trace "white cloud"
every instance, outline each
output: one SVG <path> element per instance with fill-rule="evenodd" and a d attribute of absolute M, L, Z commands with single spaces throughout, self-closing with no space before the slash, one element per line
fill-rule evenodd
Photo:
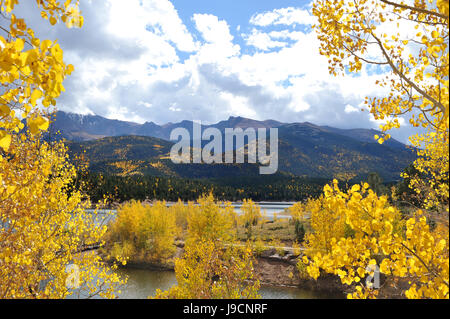
<path fill-rule="evenodd" d="M 233 37 L 230 32 L 229 26 L 225 20 L 219 20 L 216 16 L 209 14 L 194 14 L 192 19 L 193 19 L 196 28 L 200 33 L 202 37 L 206 42 L 202 44 L 197 55 L 198 63 L 213 63 L 239 54 L 240 50 L 240 46 L 233 43 Z"/>
<path fill-rule="evenodd" d="M 252 107 L 249 103 L 249 99 L 247 97 L 241 96 L 237 96 L 229 92 L 221 92 L 220 97 L 226 101 L 234 115 L 239 116 L 256 119 L 258 116 L 254 109 Z"/>
<path fill-rule="evenodd" d="M 318 54 L 318 41 L 313 31 L 308 28 L 302 32 L 295 28 L 296 24 L 310 25 L 315 20 L 306 10 L 297 8 L 285 8 L 253 15 L 246 27 L 243 20 L 239 28 L 233 28 L 233 33 L 243 33 L 244 45 L 258 49 L 257 52 L 242 50 L 230 29 L 228 22 L 211 14 L 196 14 L 192 16 L 193 28 L 189 30 L 170 1 L 166 0 L 126 1 L 81 1 L 85 24 L 81 30 L 67 29 L 62 26 L 49 27 L 47 22 L 42 22 L 38 11 L 33 17 L 26 1 L 20 4 L 24 7 L 21 15 L 31 21 L 39 36 L 52 39 L 58 38 L 65 53 L 65 60 L 75 65 L 76 71 L 65 82 L 66 92 L 60 97 L 58 107 L 67 111 L 97 114 L 114 118 L 139 122 L 152 121 L 161 124 L 189 119 L 198 119 L 208 123 L 220 121 L 232 115 L 236 115 L 258 119 L 273 119 L 286 122 L 310 122 L 344 128 L 367 127 L 379 128 L 369 113 L 359 111 L 364 97 L 368 95 L 380 95 L 384 92 L 373 83 L 381 75 L 369 75 L 365 70 L 359 75 L 336 78 L 329 75 L 327 59 Z"/>
<path fill-rule="evenodd" d="M 360 111 L 359 109 L 349 104 L 348 103 L 345 107 L 344 111 L 347 113 L 357 112 Z"/>
<path fill-rule="evenodd" d="M 273 48 L 277 48 L 286 46 L 287 44 L 286 42 L 274 41 L 269 34 L 253 29 L 251 34 L 247 35 L 244 34 L 243 37 L 245 40 L 247 45 L 249 45 L 261 50 L 266 51 Z"/>
<path fill-rule="evenodd" d="M 192 52 L 196 50 L 197 46 L 188 30 L 179 17 L 177 12 L 171 2 L 166 0 L 159 0 L 145 1 L 135 0 L 119 1 L 109 0 L 108 2 L 110 11 L 109 15 L 110 19 L 107 28 L 109 32 L 123 38 L 134 38 L 142 45 L 152 45 L 145 42 L 151 33 L 165 40 L 173 43 L 179 51 Z M 147 32 L 147 28 L 153 32 Z"/>
<path fill-rule="evenodd" d="M 141 101 L 140 102 L 139 100 L 138 105 L 146 106 L 144 107 L 151 108 L 152 106 L 152 104 L 147 102 Z"/>
<path fill-rule="evenodd" d="M 303 25 L 310 25 L 315 22 L 315 18 L 306 10 L 298 8 L 288 7 L 290 8 L 285 8 L 277 9 L 270 11 L 253 15 L 250 20 L 250 23 L 257 26 L 265 27 L 271 25 L 294 25 L 298 24 Z"/>
<path fill-rule="evenodd" d="M 177 103 L 175 103 L 169 107 L 169 110 L 173 112 L 180 112 L 183 110 L 177 106 Z"/>

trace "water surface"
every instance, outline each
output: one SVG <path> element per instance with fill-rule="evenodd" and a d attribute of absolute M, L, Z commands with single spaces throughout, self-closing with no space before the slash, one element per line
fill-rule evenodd
<path fill-rule="evenodd" d="M 128 276 L 128 282 L 121 290 L 120 299 L 144 299 L 155 295 L 156 289 L 166 290 L 173 286 L 177 283 L 174 271 L 164 271 L 143 269 L 123 268 L 116 271 L 121 275 L 125 275 Z M 315 299 L 336 298 L 340 298 L 341 296 L 332 293 L 312 291 L 307 289 L 285 287 L 263 286 L 259 292 L 263 299 Z"/>

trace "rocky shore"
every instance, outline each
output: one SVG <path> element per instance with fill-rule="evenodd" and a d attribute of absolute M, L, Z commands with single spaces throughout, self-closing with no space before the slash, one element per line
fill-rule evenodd
<path fill-rule="evenodd" d="M 315 280 L 311 278 L 302 278 L 299 273 L 297 266 L 296 266 L 299 260 L 299 256 L 287 251 L 281 254 L 274 249 L 270 249 L 261 253 L 256 259 L 254 267 L 256 276 L 260 281 L 262 285 L 296 287 L 306 288 L 310 290 L 331 292 L 336 294 L 344 296 L 347 288 L 341 283 L 338 277 L 329 275 L 322 276 Z"/>

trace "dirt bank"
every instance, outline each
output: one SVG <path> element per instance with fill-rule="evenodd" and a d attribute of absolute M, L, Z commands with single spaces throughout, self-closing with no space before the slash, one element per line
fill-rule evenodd
<path fill-rule="evenodd" d="M 299 275 L 298 269 L 295 265 L 294 260 L 288 261 L 282 259 L 262 257 L 257 257 L 254 267 L 256 276 L 260 281 L 261 285 L 279 286 L 298 287 L 305 288 L 309 290 L 330 292 L 345 295 L 345 288 L 336 276 L 325 275 L 318 278 L 318 280 L 310 279 L 302 279 Z"/>

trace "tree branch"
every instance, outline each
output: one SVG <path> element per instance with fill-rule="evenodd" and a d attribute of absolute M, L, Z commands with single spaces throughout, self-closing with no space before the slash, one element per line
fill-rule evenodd
<path fill-rule="evenodd" d="M 396 3 L 391 1 L 385 0 L 379 0 L 382 2 L 389 5 L 396 7 L 398 7 L 412 11 L 414 11 L 430 15 L 441 18 L 448 21 L 449 17 L 442 14 L 438 12 L 428 10 L 414 7 L 410 6 L 400 3 Z"/>
<path fill-rule="evenodd" d="M 388 54 L 385 49 L 381 41 L 371 32 L 371 34 L 378 43 L 379 46 L 388 63 L 391 67 L 395 74 L 396 73 L 402 79 L 406 82 L 419 93 L 425 98 L 431 101 L 435 106 L 439 107 L 442 112 L 445 113 L 446 108 L 443 104 L 436 100 L 427 93 L 420 88 L 413 82 L 409 79 L 396 67 Z"/>

